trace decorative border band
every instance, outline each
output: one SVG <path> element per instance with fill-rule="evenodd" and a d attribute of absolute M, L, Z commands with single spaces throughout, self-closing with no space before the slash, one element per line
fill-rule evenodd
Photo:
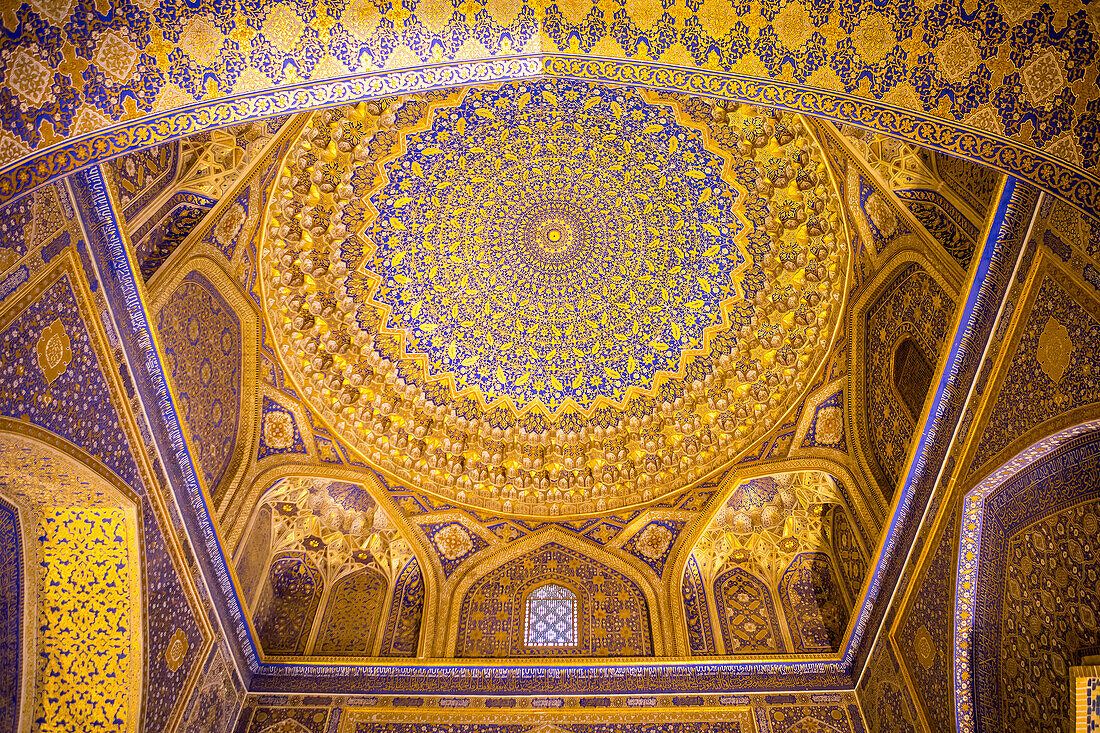
<path fill-rule="evenodd" d="M 1100 176 L 1052 155 L 1004 136 L 932 115 L 845 93 L 832 92 L 783 81 L 648 62 L 558 54 L 499 57 L 494 59 L 418 66 L 305 83 L 212 100 L 129 121 L 65 141 L 33 153 L 0 169 L 0 203 L 92 164 L 204 131 L 252 120 L 429 89 L 509 81 L 545 75 L 638 86 L 782 108 L 880 132 L 994 168 L 1031 183 L 1100 218 Z"/>

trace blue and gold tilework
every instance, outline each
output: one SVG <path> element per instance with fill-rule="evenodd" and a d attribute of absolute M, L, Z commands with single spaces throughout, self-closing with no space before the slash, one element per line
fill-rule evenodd
<path fill-rule="evenodd" d="M 732 72 L 767 81 L 795 82 L 807 88 L 848 93 L 857 101 L 883 102 L 1043 148 L 1070 165 L 1094 168 L 1100 160 L 1097 129 L 1098 95 L 1086 82 L 1096 73 L 1097 29 L 1083 2 L 1062 7 L 990 0 L 971 10 L 956 2 L 921 4 L 908 0 L 891 3 L 757 0 L 720 3 L 715 0 L 665 0 L 659 8 L 637 7 L 625 0 L 496 6 L 493 2 L 437 6 L 419 1 L 370 3 L 334 0 L 317 5 L 293 0 L 268 5 L 254 0 L 231 4 L 209 3 L 180 7 L 168 1 L 140 3 L 120 0 L 105 7 L 86 0 L 63 8 L 29 3 L 6 9 L 3 106 L 5 159 L 132 117 L 297 83 L 315 83 L 376 70 L 507 60 L 522 53 L 556 53 L 661 64 L 668 72 L 686 74 L 695 69 Z"/>
<path fill-rule="evenodd" d="M 867 313 L 866 349 L 869 359 L 866 371 L 866 423 L 874 459 L 873 465 L 890 495 L 900 475 L 917 418 L 903 400 L 895 379 L 897 372 L 898 344 L 908 338 L 928 365 L 934 365 L 948 332 L 955 304 L 938 281 L 916 264 L 908 264 L 899 271 Z"/>
<path fill-rule="evenodd" d="M 426 97 L 330 110 L 314 115 L 286 159 L 266 227 L 268 253 L 261 265 L 268 322 L 296 382 L 317 385 L 307 393 L 310 407 L 377 468 L 447 498 L 493 511 L 541 516 L 608 511 L 670 494 L 767 431 L 805 384 L 797 378 L 819 359 L 838 311 L 831 294 L 847 276 L 847 259 L 835 194 L 813 137 L 800 117 L 592 83 L 548 79 L 483 88 L 444 90 Z"/>
<path fill-rule="evenodd" d="M 836 651 L 847 627 L 848 610 L 840 589 L 831 558 L 825 553 L 804 553 L 798 555 L 784 574 L 779 585 L 780 597 L 786 618 L 790 628 L 795 652 Z"/>
<path fill-rule="evenodd" d="M 476 533 L 469 530 L 460 522 L 446 522 L 421 525 L 421 528 L 430 539 L 433 547 L 437 552 L 445 576 L 449 577 L 458 567 L 467 558 L 488 546 L 487 542 Z"/>
<path fill-rule="evenodd" d="M 710 617 L 704 582 L 696 559 L 692 555 L 685 567 L 681 585 L 681 591 L 690 652 L 694 655 L 713 654 L 717 652 L 713 638 L 713 628 Z"/>
<path fill-rule="evenodd" d="M 713 597 L 718 610 L 718 620 L 726 653 L 732 655 L 786 652 L 786 645 L 780 629 L 775 601 L 767 584 L 746 569 L 733 566 L 714 579 Z"/>
<path fill-rule="evenodd" d="M 931 724 L 945 728 L 954 727 L 954 691 L 952 685 L 952 662 L 951 643 L 953 632 L 954 586 L 958 544 L 958 520 L 953 512 L 941 533 L 932 559 L 912 592 L 910 604 L 904 611 L 898 633 L 894 635 L 900 657 L 908 673 L 914 680 L 914 694 Z"/>
<path fill-rule="evenodd" d="M 149 218 L 143 226 L 133 233 L 131 239 L 143 278 L 148 281 L 212 208 L 214 202 L 200 195 L 186 192 L 174 196 Z"/>
<path fill-rule="evenodd" d="M 172 142 L 141 150 L 108 162 L 105 166 L 110 172 L 117 186 L 118 200 L 124 218 L 130 222 L 138 218 L 148 204 L 152 203 L 160 194 L 170 188 L 177 175 L 180 162 L 180 143 Z"/>
<path fill-rule="evenodd" d="M 1092 374 L 1100 357 L 1100 325 L 1095 306 L 1088 310 L 1081 303 L 1092 303 L 1088 298 L 1073 297 L 1072 282 L 1048 270 L 1037 283 L 1039 289 L 1027 318 L 1008 372 L 1005 376 L 972 464 L 972 469 L 980 466 L 1035 426 L 1072 407 L 1100 401 L 1100 390 Z"/>
<path fill-rule="evenodd" d="M 262 417 L 258 456 L 260 460 L 276 454 L 291 453 L 307 454 L 308 452 L 297 423 L 294 413 L 269 397 L 265 397 L 262 406 Z"/>
<path fill-rule="evenodd" d="M 23 542 L 20 529 L 20 518 L 14 506 L 5 501 L 0 501 L 0 623 L 3 629 L 3 642 L 0 646 L 0 656 L 5 672 L 0 679 L 0 699 L 4 700 L 0 708 L 0 724 L 10 731 L 18 728 L 18 713 L 23 695 L 21 688 L 22 672 L 28 661 L 23 658 L 24 634 L 32 631 L 24 628 L 24 606 L 27 602 L 23 589 L 25 575 Z"/>
<path fill-rule="evenodd" d="M 706 331 L 721 324 L 723 301 L 740 299 L 739 273 L 747 259 L 737 234 L 745 225 L 735 205 L 741 194 L 721 177 L 726 161 L 705 147 L 697 132 L 679 125 L 671 108 L 648 104 L 638 93 L 567 82 L 545 82 L 467 93 L 461 105 L 435 117 L 432 129 L 406 138 L 406 154 L 389 165 L 388 183 L 370 199 L 379 212 L 365 232 L 377 249 L 361 264 L 381 280 L 372 297 L 390 308 L 386 327 L 405 329 L 407 352 L 426 356 L 429 375 L 451 372 L 459 393 L 474 387 L 489 404 L 504 396 L 520 409 L 537 400 L 553 412 L 568 401 L 589 410 L 600 396 L 621 403 L 631 385 L 651 389 L 658 371 L 678 372 L 686 351 L 704 348 Z M 443 200 L 450 216 L 437 219 L 427 203 Z M 371 286 L 352 279 L 348 289 L 354 293 Z M 456 267 L 456 254 L 467 262 Z"/>
<path fill-rule="evenodd" d="M 470 586 L 462 600 L 456 657 L 531 656 L 647 656 L 653 653 L 648 605 L 645 594 L 632 579 L 572 548 L 553 542 L 514 559 L 487 573 Z M 555 582 L 568 588 L 576 595 L 576 645 L 558 647 L 527 646 L 524 635 L 524 600 L 529 592 L 548 582 Z"/>
<path fill-rule="evenodd" d="M 241 396 L 242 333 L 239 318 L 213 284 L 198 272 L 189 274 L 160 309 L 157 324 L 170 375 L 191 435 L 191 445 L 210 491 L 215 492 L 231 461 L 238 430 Z"/>
<path fill-rule="evenodd" d="M 1100 506 L 1097 490 L 1100 467 L 1097 433 L 1091 432 L 1074 438 L 1006 480 L 983 499 L 979 523 L 980 543 L 976 588 L 966 591 L 973 599 L 973 642 L 976 654 L 971 668 L 974 712 L 980 718 L 1000 727 L 1042 729 L 1069 725 L 1072 683 L 1068 669 L 1100 642 L 1095 619 L 1100 603 L 1092 578 L 1097 576 L 1095 541 Z M 1033 498 L 1038 495 L 1045 500 L 1040 504 Z"/>
<path fill-rule="evenodd" d="M 425 592 L 423 576 L 417 559 L 413 556 L 401 570 L 394 583 L 394 589 L 378 655 L 385 657 L 400 657 L 415 656 L 418 648 L 425 598 Z"/>
<path fill-rule="evenodd" d="M 92 728 L 122 730 L 133 729 L 139 716 L 138 694 L 142 669 L 141 573 L 134 518 L 121 508 L 104 507 L 94 508 L 72 507 L 43 512 L 39 530 L 39 551 L 43 567 L 38 604 L 38 642 L 41 652 L 38 663 L 34 720 L 38 730 L 65 730 L 75 721 Z"/>
<path fill-rule="evenodd" d="M 663 573 L 665 565 L 672 547 L 687 522 L 675 520 L 655 520 L 650 522 L 635 534 L 624 546 L 627 551 L 644 562 L 654 570 L 660 578 Z"/>
<path fill-rule="evenodd" d="M 826 447 L 846 452 L 847 448 L 846 433 L 843 419 L 844 399 L 844 392 L 842 388 L 818 405 L 815 409 L 812 421 L 800 447 Z"/>

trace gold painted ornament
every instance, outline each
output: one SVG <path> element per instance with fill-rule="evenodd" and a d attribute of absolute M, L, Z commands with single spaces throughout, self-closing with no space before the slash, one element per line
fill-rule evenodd
<path fill-rule="evenodd" d="M 658 500 L 723 467 L 767 433 L 803 394 L 835 334 L 848 268 L 846 236 L 832 182 L 817 144 L 798 116 L 729 104 L 715 117 L 711 101 L 661 98 L 647 91 L 547 79 L 386 102 L 393 129 L 381 129 L 367 104 L 316 113 L 286 156 L 268 206 L 262 267 L 266 315 L 288 371 L 311 406 L 346 444 L 393 480 L 453 501 L 511 515 L 567 516 L 605 512 Z"/>

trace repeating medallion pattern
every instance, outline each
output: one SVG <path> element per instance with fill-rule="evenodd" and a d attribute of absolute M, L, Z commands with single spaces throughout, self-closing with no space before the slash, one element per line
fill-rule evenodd
<path fill-rule="evenodd" d="M 512 514 L 561 515 L 618 508 L 674 491 L 744 448 L 796 400 L 834 333 L 837 294 L 847 276 L 847 249 L 828 172 L 803 120 L 793 116 L 581 82 L 547 80 L 441 93 L 391 108 L 390 129 L 377 130 L 372 108 L 362 105 L 315 114 L 290 153 L 268 213 L 269 252 L 263 263 L 268 321 L 294 375 L 315 410 L 376 467 L 450 499 Z M 595 449 L 606 457 L 596 466 L 583 458 Z"/>

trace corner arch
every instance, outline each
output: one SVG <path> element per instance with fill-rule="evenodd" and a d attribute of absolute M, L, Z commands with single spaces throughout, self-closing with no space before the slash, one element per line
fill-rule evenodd
<path fill-rule="evenodd" d="M 869 406 L 866 384 L 868 376 L 868 357 L 865 341 L 868 328 L 868 316 L 872 306 L 885 294 L 907 267 L 916 266 L 930 278 L 957 307 L 961 284 L 944 274 L 952 272 L 922 253 L 912 250 L 903 250 L 891 257 L 874 276 L 853 303 L 848 315 L 848 349 L 850 360 L 847 389 L 849 395 L 848 428 L 853 440 L 853 452 L 864 481 L 870 486 L 876 487 L 884 505 L 889 506 L 894 498 L 894 487 L 886 485 L 888 478 L 879 474 L 872 464 L 875 460 L 872 442 L 865 420 L 856 420 L 855 416 L 865 414 Z M 946 351 L 941 346 L 932 365 L 933 383 Z M 914 420 L 913 435 L 921 428 L 924 418 L 923 413 Z M 898 344 L 892 343 L 890 350 L 890 363 L 892 368 L 894 350 Z M 891 378 L 888 389 L 893 389 Z"/>
<path fill-rule="evenodd" d="M 680 534 L 670 553 L 665 577 L 676 579 L 662 586 L 660 590 L 662 601 L 669 605 L 669 627 L 678 629 L 679 633 L 674 635 L 673 642 L 677 644 L 675 653 L 686 656 L 692 654 L 686 643 L 689 622 L 685 610 L 681 593 L 681 583 L 697 543 L 731 495 L 744 482 L 777 474 L 807 471 L 817 471 L 829 475 L 836 485 L 843 487 L 845 494 L 854 506 L 847 507 L 856 534 L 861 540 L 870 557 L 868 562 L 872 564 L 876 558 L 882 532 L 882 510 L 873 497 L 868 497 L 861 481 L 850 468 L 832 459 L 824 457 L 803 457 L 785 459 L 770 463 L 756 464 L 743 469 L 732 469 L 708 503 Z M 721 631 L 716 622 L 714 633 L 720 637 Z M 680 641 L 684 641 L 686 646 L 679 646 Z"/>
<path fill-rule="evenodd" d="M 378 506 L 384 511 L 392 526 L 396 527 L 407 542 L 419 567 L 419 574 L 423 589 L 419 635 L 412 656 L 440 656 L 430 646 L 430 640 L 435 639 L 442 593 L 441 573 L 438 569 L 438 560 L 418 526 L 408 521 L 380 481 L 372 472 L 333 466 L 316 465 L 311 463 L 293 463 L 288 461 L 271 466 L 255 476 L 247 487 L 243 486 L 240 501 L 250 508 L 244 518 L 229 525 L 223 538 L 227 563 L 234 577 L 233 587 L 243 608 L 250 608 L 241 593 L 241 580 L 237 575 L 235 558 L 239 562 L 251 528 L 255 525 L 263 498 L 275 485 L 284 479 L 299 478 L 316 478 L 355 483 L 364 487 Z"/>

